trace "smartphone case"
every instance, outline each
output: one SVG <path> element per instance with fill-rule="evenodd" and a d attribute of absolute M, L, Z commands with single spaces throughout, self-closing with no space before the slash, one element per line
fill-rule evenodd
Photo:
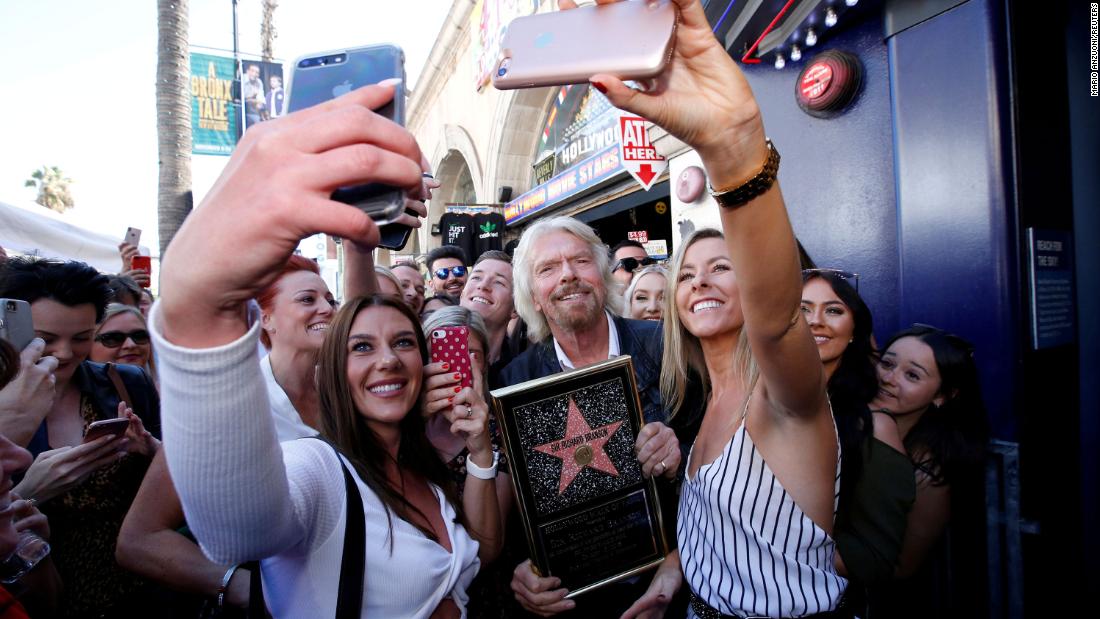
<path fill-rule="evenodd" d="M 21 299 L 0 299 L 0 339 L 6 340 L 17 352 L 21 353 L 35 336 L 32 317 L 29 303 Z"/>
<path fill-rule="evenodd" d="M 401 83 L 396 86 L 393 101 L 374 111 L 404 127 L 405 122 L 406 96 L 405 84 L 404 53 L 401 48 L 389 43 L 308 54 L 300 57 L 294 63 L 287 89 L 286 103 L 288 112 L 294 112 L 315 105 L 351 91 L 390 78 L 401 78 Z M 378 226 L 390 224 L 402 214 L 405 202 L 405 190 L 378 183 L 358 185 L 338 188 L 332 195 L 332 199 L 358 207 L 371 216 Z M 309 62 L 321 58 L 330 58 L 340 56 L 345 59 L 338 63 L 318 64 Z"/>
<path fill-rule="evenodd" d="M 653 77 L 661 72 L 670 59 L 673 51 L 678 14 L 676 7 L 669 0 L 624 2 L 537 14 L 518 18 L 510 23 L 501 45 L 501 55 L 491 77 L 497 89 L 509 89 L 587 83 L 591 76 L 600 73 L 610 74 L 625 80 L 635 80 Z"/>
<path fill-rule="evenodd" d="M 472 364 L 468 347 L 469 329 L 465 326 L 451 326 L 447 327 L 438 327 L 431 330 L 430 337 L 431 359 L 433 363 L 446 362 L 450 364 L 450 372 L 462 374 L 460 387 L 472 387 Z"/>
<path fill-rule="evenodd" d="M 118 435 L 124 433 L 129 425 L 128 419 L 110 419 L 94 422 L 90 424 L 84 437 L 83 442 L 89 442 L 110 434 Z"/>

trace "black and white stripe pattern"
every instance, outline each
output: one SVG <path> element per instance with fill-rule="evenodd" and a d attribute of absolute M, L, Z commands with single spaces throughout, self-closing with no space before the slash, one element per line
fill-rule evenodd
<path fill-rule="evenodd" d="M 835 547 L 833 539 L 804 513 L 780 484 L 760 455 L 742 423 L 725 449 L 714 462 L 701 467 L 694 478 L 685 480 L 680 497 L 677 532 L 682 570 L 692 592 L 712 607 L 725 614 L 797 617 L 831 610 L 836 608 L 848 582 L 836 573 L 833 560 Z M 839 452 L 834 497 L 839 492 Z"/>

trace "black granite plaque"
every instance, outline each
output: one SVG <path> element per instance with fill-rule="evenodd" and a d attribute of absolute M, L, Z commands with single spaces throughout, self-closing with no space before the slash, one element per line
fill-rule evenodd
<path fill-rule="evenodd" d="M 642 426 L 641 409 L 629 355 L 613 360 L 494 391 L 494 406 L 504 437 L 521 514 L 531 550 L 532 563 L 541 575 L 559 577 L 572 596 L 656 566 L 667 553 L 654 482 L 644 477 L 632 447 Z"/>

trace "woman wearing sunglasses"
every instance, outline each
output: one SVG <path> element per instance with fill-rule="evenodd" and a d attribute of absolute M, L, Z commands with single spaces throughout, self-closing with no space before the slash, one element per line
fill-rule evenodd
<path fill-rule="evenodd" d="M 133 365 L 143 368 L 156 378 L 152 367 L 153 361 L 152 349 L 145 319 L 137 307 L 112 302 L 108 307 L 95 333 L 90 359 L 97 362 Z"/>
<path fill-rule="evenodd" d="M 643 320 L 661 321 L 666 304 L 665 295 L 668 273 L 664 267 L 654 264 L 641 269 L 632 280 L 626 290 L 625 297 L 628 318 Z"/>
<path fill-rule="evenodd" d="M 833 535 L 837 545 L 837 570 L 851 579 L 850 600 L 854 606 L 862 605 L 862 587 L 892 579 L 895 572 L 915 491 L 911 464 L 902 444 L 895 421 L 882 411 L 871 412 L 868 405 L 879 389 L 873 359 L 871 312 L 857 292 L 858 274 L 832 269 L 808 269 L 803 271 L 803 289 L 800 309 L 809 326 L 825 371 L 828 393 L 842 448 L 842 469 L 839 505 Z"/>

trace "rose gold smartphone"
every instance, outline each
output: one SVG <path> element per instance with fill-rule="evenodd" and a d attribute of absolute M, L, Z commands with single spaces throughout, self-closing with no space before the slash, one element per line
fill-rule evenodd
<path fill-rule="evenodd" d="M 492 76 L 493 84 L 498 90 L 584 83 L 594 74 L 607 73 L 625 80 L 638 80 L 656 76 L 664 69 L 672 54 L 678 15 L 675 5 L 669 0 L 633 0 L 604 5 L 588 6 L 570 10 L 538 14 L 517 18 L 509 25 L 501 45 L 501 54 Z"/>
<path fill-rule="evenodd" d="M 83 443 L 88 443 L 108 434 L 117 436 L 125 433 L 129 426 L 129 420 L 125 418 L 111 418 L 113 419 L 100 420 L 92 423 L 88 426 L 87 431 L 83 439 Z"/>

